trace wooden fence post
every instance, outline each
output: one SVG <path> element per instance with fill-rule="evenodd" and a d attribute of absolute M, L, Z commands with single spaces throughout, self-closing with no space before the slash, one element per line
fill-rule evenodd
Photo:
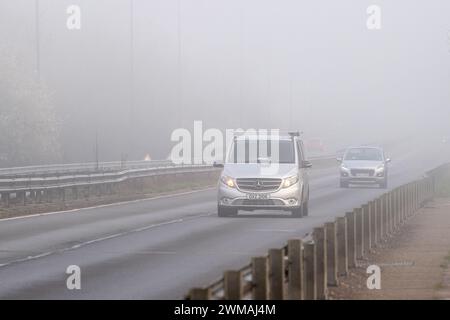
<path fill-rule="evenodd" d="M 288 242 L 288 298 L 291 300 L 301 300 L 304 298 L 303 291 L 304 282 L 303 275 L 303 245 L 301 239 L 289 239 Z"/>
<path fill-rule="evenodd" d="M 254 300 L 267 300 L 270 298 L 269 291 L 269 273 L 268 258 L 264 256 L 265 257 L 252 257 L 252 283 L 253 281 L 252 295 Z"/>
<path fill-rule="evenodd" d="M 336 222 L 326 222 L 325 225 L 327 236 L 327 284 L 330 286 L 337 286 L 338 282 L 337 275 L 337 243 Z"/>
<path fill-rule="evenodd" d="M 371 247 L 375 247 L 377 243 L 377 226 L 376 207 L 376 202 L 373 200 L 368 203 L 369 205 L 370 222 L 371 222 L 370 228 L 371 228 L 370 232 L 371 238 Z"/>
<path fill-rule="evenodd" d="M 347 219 L 344 217 L 339 217 L 336 219 L 337 233 L 337 248 L 338 266 L 337 271 L 339 276 L 346 276 L 348 273 L 348 246 L 347 223 Z"/>
<path fill-rule="evenodd" d="M 317 299 L 321 300 L 325 300 L 327 297 L 327 236 L 325 227 L 316 227 L 313 231 L 313 239 L 316 246 L 316 289 Z"/>
<path fill-rule="evenodd" d="M 283 249 L 270 249 L 269 252 L 270 279 L 270 300 L 284 300 L 285 296 L 285 265 L 284 254 Z"/>
<path fill-rule="evenodd" d="M 357 257 L 356 256 L 356 225 L 355 212 L 347 212 L 345 215 L 347 219 L 347 238 L 348 260 L 348 268 L 352 268 L 356 267 L 356 261 Z"/>
<path fill-rule="evenodd" d="M 356 258 L 359 259 L 363 259 L 364 257 L 364 216 L 362 212 L 362 208 L 355 208 L 353 212 L 355 213 L 356 227 Z"/>
<path fill-rule="evenodd" d="M 368 204 L 364 204 L 362 207 L 363 216 L 364 224 L 364 253 L 365 255 L 370 253 L 370 250 L 372 246 L 371 239 L 372 238 L 371 233 L 371 227 L 370 212 L 370 208 Z"/>
<path fill-rule="evenodd" d="M 306 285 L 305 292 L 305 300 L 316 300 L 317 296 L 316 281 L 316 249 L 315 244 L 310 242 L 304 244 L 304 255 L 305 287 Z"/>
<path fill-rule="evenodd" d="M 231 270 L 229 271 L 225 271 L 224 274 L 224 299 L 227 300 L 241 300 L 243 296 L 242 276 L 240 271 Z"/>
<path fill-rule="evenodd" d="M 190 300 L 209 300 L 211 297 L 210 289 L 206 288 L 192 288 L 190 291 L 189 296 Z"/>

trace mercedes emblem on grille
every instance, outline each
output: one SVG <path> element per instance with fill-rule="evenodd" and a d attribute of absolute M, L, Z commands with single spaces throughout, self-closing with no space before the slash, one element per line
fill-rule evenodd
<path fill-rule="evenodd" d="M 256 180 L 255 186 L 257 189 L 261 189 L 263 186 L 263 182 L 259 180 Z"/>

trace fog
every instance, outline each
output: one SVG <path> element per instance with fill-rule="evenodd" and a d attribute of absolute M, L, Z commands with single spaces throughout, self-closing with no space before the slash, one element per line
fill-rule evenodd
<path fill-rule="evenodd" d="M 28 164 L 39 161 L 77 162 L 94 160 L 96 140 L 100 160 L 141 159 L 148 153 L 154 159 L 166 158 L 173 144 L 170 140 L 171 131 L 181 127 L 192 130 L 194 120 L 202 120 L 204 128 L 263 128 L 298 129 L 304 132 L 305 138 L 319 138 L 333 146 L 357 143 L 392 141 L 409 137 L 450 135 L 450 1 L 353 1 L 183 0 L 38 0 L 0 0 L 0 60 L 13 56 L 18 67 L 14 69 L 23 79 L 34 79 L 48 95 L 57 119 L 55 131 L 60 144 L 53 160 L 27 158 Z M 381 30 L 367 29 L 367 7 L 373 4 L 381 8 Z M 66 11 L 71 4 L 81 8 L 81 30 L 69 30 L 66 25 L 69 15 Z M 0 68 L 1 83 L 9 81 L 8 73 Z M 14 148 L 25 148 L 19 142 Z M 0 113 L 6 106 L 0 104 Z"/>

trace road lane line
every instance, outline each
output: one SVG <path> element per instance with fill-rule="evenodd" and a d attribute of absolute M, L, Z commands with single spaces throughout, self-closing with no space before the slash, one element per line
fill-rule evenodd
<path fill-rule="evenodd" d="M 7 263 L 0 264 L 0 268 L 8 266 L 17 263 L 24 262 L 41 258 L 47 256 L 74 250 L 81 248 L 85 246 L 93 244 L 107 240 L 117 238 L 123 236 L 148 230 L 154 228 L 163 226 L 173 224 L 205 217 L 212 215 L 212 213 L 206 213 L 200 214 L 183 218 L 175 219 L 138 228 L 98 238 L 80 243 L 68 247 L 46 252 L 36 255 L 18 259 L 6 262 Z"/>
<path fill-rule="evenodd" d="M 296 229 L 250 229 L 250 231 L 263 232 L 276 232 L 289 233 L 293 233 L 297 231 Z"/>

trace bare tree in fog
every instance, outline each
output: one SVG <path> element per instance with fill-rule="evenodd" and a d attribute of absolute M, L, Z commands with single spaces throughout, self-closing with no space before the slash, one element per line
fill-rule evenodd
<path fill-rule="evenodd" d="M 45 163 L 57 162 L 61 159 L 58 122 L 54 110 L 49 92 L 35 79 L 30 77 L 29 73 L 25 72 L 20 64 L 13 56 L 0 49 L 0 166 L 15 166 Z"/>

